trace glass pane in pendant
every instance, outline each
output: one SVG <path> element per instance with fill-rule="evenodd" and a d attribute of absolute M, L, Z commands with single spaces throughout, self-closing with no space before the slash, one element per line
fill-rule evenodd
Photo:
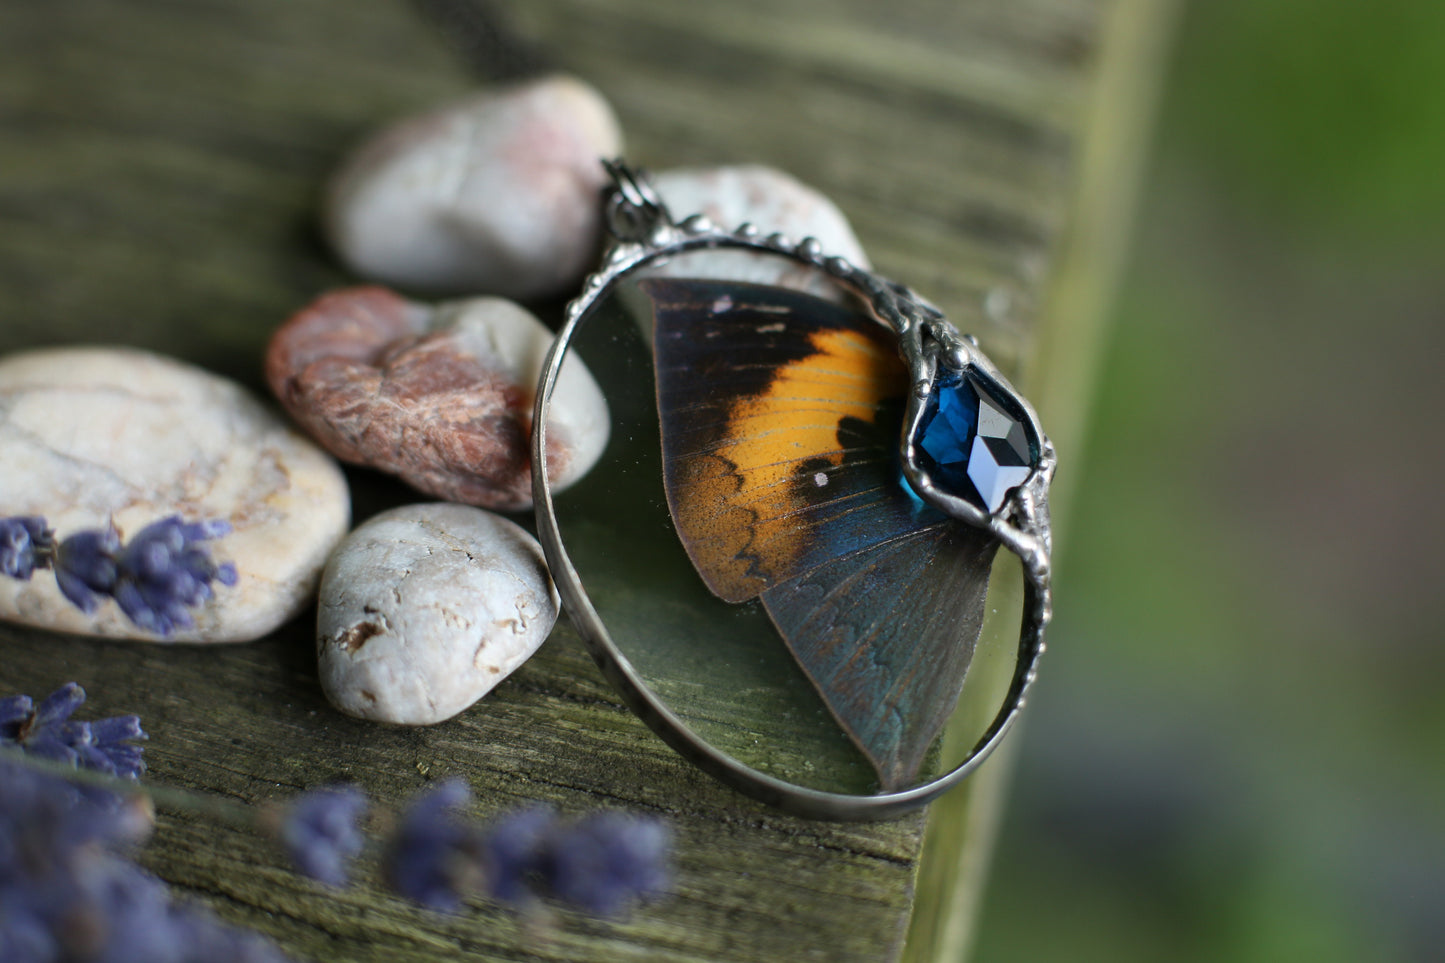
<path fill-rule="evenodd" d="M 609 637 L 657 697 L 703 740 L 757 771 L 809 788 L 858 795 L 903 789 L 943 774 L 961 761 L 993 720 L 1013 672 L 1018 620 L 1016 562 L 1007 556 L 1010 591 L 982 596 L 995 546 L 977 530 L 922 504 L 903 481 L 897 457 L 908 380 L 892 335 L 856 296 L 820 270 L 781 255 L 733 250 L 689 252 L 616 281 L 581 321 L 568 353 L 583 358 L 603 389 L 613 416 L 612 438 L 600 464 L 576 486 L 553 497 L 561 540 Z M 986 615 L 984 633 L 976 649 L 972 638 Z"/>

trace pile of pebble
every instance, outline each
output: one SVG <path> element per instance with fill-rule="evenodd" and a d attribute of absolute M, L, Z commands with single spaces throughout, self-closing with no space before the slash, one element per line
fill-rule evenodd
<path fill-rule="evenodd" d="M 79 609 L 51 578 L 0 578 L 0 618 L 81 634 L 216 644 L 257 639 L 304 611 L 320 591 L 317 643 L 322 687 L 341 712 L 391 723 L 430 724 L 450 718 L 473 704 L 537 650 L 557 620 L 559 604 L 537 542 L 518 525 L 494 513 L 530 509 L 530 437 L 533 393 L 553 333 L 516 300 L 550 299 L 575 291 L 602 249 L 600 159 L 621 155 L 620 125 L 601 94 L 574 78 L 556 76 L 483 92 L 384 129 L 354 152 L 330 182 L 323 218 L 325 234 L 339 258 L 369 284 L 323 293 L 276 330 L 265 359 L 267 382 L 298 429 L 232 382 L 172 359 L 125 348 L 83 347 L 30 351 L 0 359 L 0 517 L 44 517 L 51 532 L 98 532 L 115 543 L 163 517 L 230 527 L 209 547 L 234 584 L 221 585 L 184 619 L 141 625 L 114 603 Z M 816 236 L 827 250 L 866 266 L 867 260 L 842 214 L 829 200 L 783 173 L 759 166 L 661 171 L 656 186 L 675 214 L 703 213 L 718 225 L 752 223 L 796 237 Z M 605 398 L 585 367 L 570 364 L 555 395 L 548 427 L 551 482 L 559 490 L 585 476 L 606 448 L 610 426 Z M 434 501 L 392 509 L 351 531 L 348 484 L 333 457 L 396 475 Z M 381 285 L 396 285 L 415 295 L 456 300 L 416 301 Z"/>

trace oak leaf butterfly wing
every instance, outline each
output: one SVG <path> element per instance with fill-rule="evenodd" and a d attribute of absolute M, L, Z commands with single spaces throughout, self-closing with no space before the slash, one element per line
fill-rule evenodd
<path fill-rule="evenodd" d="M 990 563 L 998 544 L 990 535 L 921 503 L 902 480 L 897 454 L 907 377 L 892 332 L 866 314 L 812 295 L 774 286 L 697 279 L 645 278 L 636 284 L 651 303 L 664 480 L 669 508 L 687 555 L 713 594 L 733 603 L 758 597 L 795 658 L 841 726 L 873 765 L 886 792 L 914 782 L 929 750 L 955 706 L 981 627 Z"/>

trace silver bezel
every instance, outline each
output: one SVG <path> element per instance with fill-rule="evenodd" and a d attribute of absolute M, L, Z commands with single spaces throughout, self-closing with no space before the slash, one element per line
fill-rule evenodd
<path fill-rule="evenodd" d="M 826 256 L 815 238 L 793 242 L 778 233 L 763 235 L 752 223 L 724 232 L 699 214 L 676 223 L 643 176 L 619 163 L 607 164 L 617 186 L 607 205 L 608 228 L 616 240 L 566 311 L 566 320 L 545 362 L 536 395 L 532 444 L 534 497 L 539 537 L 566 610 L 599 666 L 643 720 L 673 748 L 723 782 L 766 803 L 805 817 L 840 819 L 886 819 L 924 804 L 963 780 L 994 749 L 1015 720 L 1036 675 L 1044 628 L 1051 617 L 1047 491 L 1055 468 L 1056 456 L 1032 408 L 969 337 L 960 335 L 937 308 L 904 287 L 837 257 Z M 907 481 L 923 499 L 949 515 L 991 532 L 1021 560 L 1025 578 L 1024 612 L 1015 673 L 1004 702 L 990 727 L 961 764 L 936 779 L 898 792 L 856 795 L 807 789 L 755 770 L 702 740 L 654 694 L 612 640 L 585 591 L 561 539 L 546 470 L 546 423 L 552 395 L 569 345 L 583 319 L 619 281 L 644 268 L 689 251 L 725 248 L 781 255 L 818 268 L 858 294 L 895 333 L 912 382 L 900 446 Z M 930 391 L 943 372 L 971 369 L 1000 388 L 1022 413 L 1040 454 L 1037 467 L 993 514 L 937 487 L 920 468 L 913 442 Z"/>

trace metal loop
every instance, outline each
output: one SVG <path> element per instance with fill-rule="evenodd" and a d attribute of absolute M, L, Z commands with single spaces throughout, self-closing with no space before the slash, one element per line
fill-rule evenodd
<path fill-rule="evenodd" d="M 620 159 L 601 161 L 613 181 L 613 187 L 605 209 L 609 232 L 622 241 L 632 242 L 646 240 L 659 226 L 674 227 L 675 223 L 665 203 L 656 191 L 644 170 L 631 167 Z"/>

